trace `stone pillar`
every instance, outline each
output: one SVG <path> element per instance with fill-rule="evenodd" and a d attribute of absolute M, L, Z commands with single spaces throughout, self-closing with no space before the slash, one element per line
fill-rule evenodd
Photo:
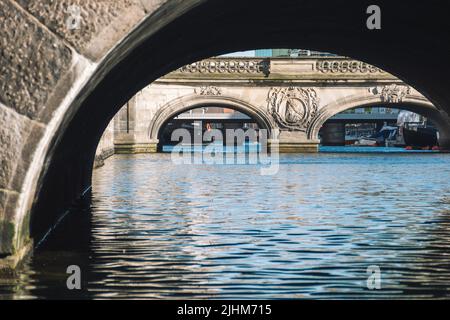
<path fill-rule="evenodd" d="M 129 154 L 150 153 L 154 153 L 158 152 L 157 148 L 158 144 L 157 140 L 149 143 L 123 143 L 115 142 L 115 153 L 118 154 Z"/>
<path fill-rule="evenodd" d="M 115 121 L 111 121 L 103 134 L 96 151 L 94 162 L 94 169 L 103 166 L 105 160 L 114 154 L 114 127 Z"/>
<path fill-rule="evenodd" d="M 115 124 L 114 141 L 114 149 L 116 154 L 126 154 L 149 153 L 156 153 L 159 140 L 150 140 L 148 137 L 148 132 L 142 128 L 141 129 L 143 120 L 138 118 L 144 116 L 140 113 L 147 111 L 145 110 L 139 109 L 138 100 L 139 99 L 138 94 L 131 99 L 117 114 L 114 119 Z M 146 124 L 144 120 L 144 128 Z"/>
<path fill-rule="evenodd" d="M 297 131 L 281 131 L 278 138 L 278 147 L 279 153 L 314 153 L 318 152 L 319 148 L 319 140 L 314 140 L 308 139 L 305 132 Z M 273 150 L 273 139 L 272 142 L 269 142 L 269 150 Z"/>
<path fill-rule="evenodd" d="M 128 101 L 126 105 L 121 108 L 114 118 L 114 145 L 115 153 L 121 154 L 124 153 L 135 153 L 131 151 L 133 151 L 135 143 L 135 130 L 134 132 L 135 125 L 136 113 L 135 102 L 136 98 L 134 97 Z"/>
<path fill-rule="evenodd" d="M 276 123 L 279 129 L 278 140 L 280 153 L 307 153 L 318 152 L 319 141 L 309 140 L 306 132 L 310 124 L 318 113 L 318 110 L 320 102 L 316 88 L 289 85 L 272 87 L 269 91 L 267 100 L 268 104 L 267 109 L 272 117 L 274 123 Z"/>

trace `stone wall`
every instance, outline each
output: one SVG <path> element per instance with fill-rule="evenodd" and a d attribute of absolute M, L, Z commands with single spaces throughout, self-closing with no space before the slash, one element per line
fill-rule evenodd
<path fill-rule="evenodd" d="M 24 248 L 29 246 L 29 225 L 31 210 L 52 159 L 54 151 L 70 120 L 76 112 L 79 100 L 75 101 L 77 94 L 82 101 L 95 85 L 91 84 L 87 91 L 82 92 L 89 79 L 95 78 L 94 74 L 105 59 L 130 31 L 165 4 L 167 0 L 126 0 L 122 1 L 104 0 L 1 0 L 0 6 L 0 119 L 0 261 L 2 256 L 17 254 Z M 66 203 L 71 198 L 75 199 L 80 196 L 90 179 L 80 179 L 80 185 L 62 195 Z M 112 152 L 105 141 L 111 141 L 110 133 L 106 133 L 102 143 L 105 147 L 97 160 Z M 81 163 L 89 163 L 89 154 L 79 154 L 81 159 L 72 160 Z M 74 169 L 72 174 L 81 171 L 87 176 L 90 171 L 87 167 Z M 59 153 L 56 158 L 65 156 L 74 157 L 66 153 Z M 69 161 L 65 161 L 67 169 L 70 170 Z"/>
<path fill-rule="evenodd" d="M 96 151 L 94 163 L 94 169 L 98 168 L 104 165 L 104 161 L 110 157 L 114 154 L 114 121 L 111 121 L 107 128 L 102 136 Z"/>

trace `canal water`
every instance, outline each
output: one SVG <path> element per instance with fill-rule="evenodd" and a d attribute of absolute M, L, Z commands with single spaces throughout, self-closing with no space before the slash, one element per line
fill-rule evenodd
<path fill-rule="evenodd" d="M 290 298 L 344 299 L 399 298 L 449 298 L 450 291 L 450 154 L 356 153 L 322 153 L 306 155 L 281 155 L 278 175 L 262 176 L 258 165 L 173 165 L 169 154 L 141 155 L 116 155 L 106 161 L 106 165 L 94 172 L 91 207 L 74 210 L 44 244 L 39 247 L 18 273 L 0 279 L 0 298 L 81 298 L 90 299 L 131 298 L 171 299 L 192 298 L 243 299 Z M 68 290 L 66 286 L 66 269 L 71 264 L 81 268 L 82 290 Z M 372 291 L 367 287 L 368 269 L 372 271 L 379 268 L 381 289 Z"/>

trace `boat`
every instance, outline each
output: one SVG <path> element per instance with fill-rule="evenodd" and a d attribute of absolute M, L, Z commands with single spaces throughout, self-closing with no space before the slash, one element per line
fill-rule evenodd
<path fill-rule="evenodd" d="M 345 145 L 354 145 L 360 138 L 356 133 L 352 133 L 352 134 L 345 135 Z"/>
<path fill-rule="evenodd" d="M 438 131 L 433 125 L 429 123 L 426 118 L 420 115 L 410 111 L 402 110 L 399 114 L 397 121 L 397 124 L 400 128 L 399 132 L 399 136 L 403 139 L 404 146 L 411 148 L 432 148 L 438 146 Z"/>
<path fill-rule="evenodd" d="M 402 129 L 403 136 L 406 146 L 411 147 L 416 147 L 423 148 L 425 147 L 432 148 L 438 145 L 437 129 L 431 126 L 421 123 L 405 123 Z"/>
<path fill-rule="evenodd" d="M 374 146 L 372 147 L 381 146 L 386 146 L 387 142 L 391 141 L 395 141 L 398 133 L 398 127 L 396 126 L 390 126 L 384 125 L 380 131 L 372 135 L 364 137 L 362 137 L 355 142 L 354 146 Z"/>

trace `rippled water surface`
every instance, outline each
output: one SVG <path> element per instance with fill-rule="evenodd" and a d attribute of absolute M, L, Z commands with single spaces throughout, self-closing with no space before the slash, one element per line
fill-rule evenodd
<path fill-rule="evenodd" d="M 95 171 L 91 210 L 77 210 L 69 216 L 46 244 L 39 248 L 20 273 L 0 280 L 0 298 L 224 298 L 444 298 L 450 295 L 450 154 L 329 154 L 281 156 L 280 172 L 273 176 L 261 176 L 258 165 L 173 165 L 168 154 L 124 156 L 117 155 L 107 160 L 105 166 Z M 80 265 L 82 272 L 82 291 L 66 290 L 67 265 Z M 370 291 L 367 287 L 367 267 L 376 265 L 381 269 L 381 290 Z"/>

